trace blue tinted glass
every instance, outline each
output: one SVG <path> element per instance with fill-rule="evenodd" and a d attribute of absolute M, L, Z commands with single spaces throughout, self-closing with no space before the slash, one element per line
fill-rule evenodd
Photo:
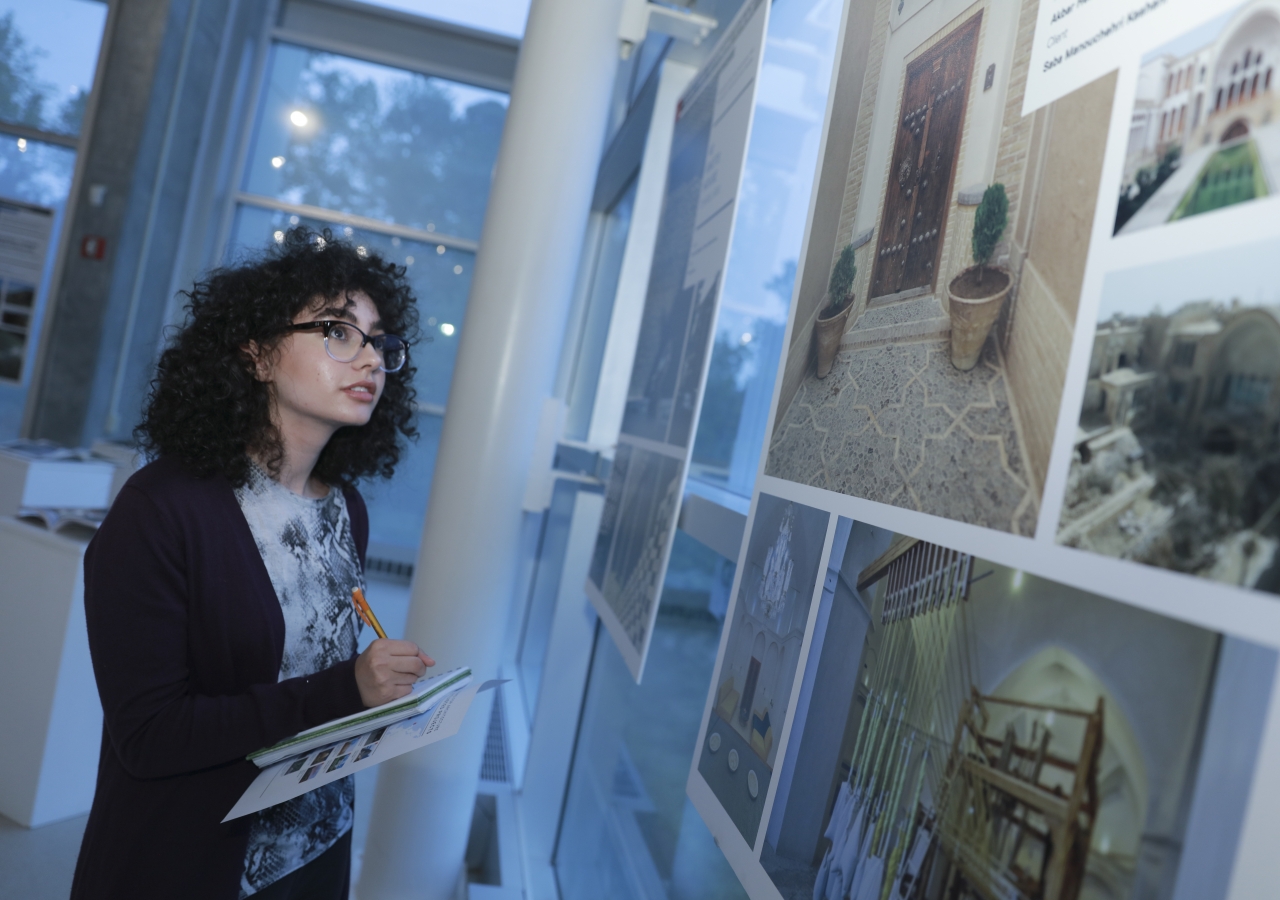
<path fill-rule="evenodd" d="M 242 205 L 238 210 L 228 255 L 233 258 L 243 253 L 263 250 L 293 225 L 302 224 L 317 230 L 330 227 L 334 234 L 407 267 L 409 280 L 417 296 L 421 331 L 433 338 L 432 343 L 420 342 L 410 348 L 410 363 L 418 369 L 415 380 L 419 403 L 442 409 L 447 399 L 475 259 L 474 254 L 437 244 L 433 245 L 292 215 L 284 212 Z"/>
<path fill-rule="evenodd" d="M 0 120 L 66 134 L 78 134 L 92 85 L 107 12 L 107 4 L 87 0 L 0 0 Z"/>
<path fill-rule="evenodd" d="M 518 657 L 523 695 L 528 719 L 533 719 L 557 599 L 579 490 L 583 487 L 580 483 L 566 480 L 556 480 L 551 503 L 543 519 L 537 547 L 536 559 Z"/>
<path fill-rule="evenodd" d="M 30 236 L 44 243 L 44 252 L 37 283 L 14 283 L 7 280 L 0 287 L 0 441 L 18 438 L 33 364 L 34 353 L 43 319 L 47 287 L 56 254 L 58 234 L 75 164 L 75 152 L 64 147 L 0 134 L 0 197 L 53 210 Z"/>
<path fill-rule="evenodd" d="M 507 106 L 506 94 L 285 44 L 273 47 L 270 73 L 245 178 L 246 191 L 290 203 L 316 206 L 415 228 L 475 240 L 479 237 Z"/>
<path fill-rule="evenodd" d="M 738 900 L 747 896 L 685 793 L 689 767 L 720 638 L 723 613 L 734 566 L 683 533 L 677 531 L 643 681 L 637 686 L 608 633 L 599 630 L 556 856 L 556 871 L 563 900 L 644 900 L 660 896 L 672 900 Z"/>
<path fill-rule="evenodd" d="M 367 479 L 358 486 L 368 506 L 370 522 L 370 543 L 383 544 L 416 551 L 419 544 L 425 517 L 443 421 L 439 415 L 419 414 L 417 422 L 419 437 L 403 455 L 393 478 L 388 481 Z"/>
<path fill-rule="evenodd" d="M 12 136 L 0 133 L 0 196 L 48 207 L 61 208 L 69 194 L 76 156 L 73 150 L 52 144 Z"/>
<path fill-rule="evenodd" d="M 822 0 L 785 0 L 772 6 L 751 134 L 704 401 L 689 476 L 749 497 L 758 466 L 813 185 L 840 18 L 840 5 Z"/>
<path fill-rule="evenodd" d="M 595 248 L 595 265 L 586 302 L 587 307 L 567 402 L 568 408 L 564 431 L 565 436 L 571 439 L 586 441 L 588 436 L 606 344 L 635 198 L 637 181 L 633 180 L 629 188 L 603 217 L 598 244 Z"/>

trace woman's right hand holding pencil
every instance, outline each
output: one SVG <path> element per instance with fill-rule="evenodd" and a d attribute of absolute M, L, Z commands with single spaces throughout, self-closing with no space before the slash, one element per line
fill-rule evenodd
<path fill-rule="evenodd" d="M 367 707 L 377 706 L 407 695 L 412 690 L 412 685 L 422 678 L 427 668 L 435 664 L 434 660 L 421 651 L 417 645 L 411 641 L 380 638 L 372 642 L 356 660 L 355 675 L 361 699 Z"/>

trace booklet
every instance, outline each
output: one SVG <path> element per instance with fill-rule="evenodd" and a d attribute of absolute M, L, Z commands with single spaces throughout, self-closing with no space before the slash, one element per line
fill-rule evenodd
<path fill-rule="evenodd" d="M 249 754 L 248 758 L 262 769 L 278 762 L 342 740 L 367 734 L 375 729 L 426 712 L 446 696 L 462 689 L 470 683 L 472 673 L 470 667 L 460 667 L 423 680 L 414 685 L 410 693 L 401 698 L 303 731 L 274 745 Z"/>
<path fill-rule="evenodd" d="M 480 692 L 503 684 L 502 680 L 491 680 L 479 686 L 472 684 L 445 694 L 437 694 L 426 711 L 388 724 L 382 724 L 357 735 L 333 740 L 317 748 L 295 754 L 263 769 L 226 816 L 224 822 L 285 802 L 322 786 L 405 753 L 451 736 L 458 731 L 475 696 Z"/>

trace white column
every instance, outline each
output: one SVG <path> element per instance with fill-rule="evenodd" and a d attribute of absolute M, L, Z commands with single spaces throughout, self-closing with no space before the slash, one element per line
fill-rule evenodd
<path fill-rule="evenodd" d="M 437 671 L 466 664 L 482 682 L 497 673 L 515 583 L 523 494 L 543 400 L 550 395 L 603 142 L 618 55 L 622 0 L 533 0 L 518 62 L 443 427 L 406 632 L 438 661 Z M 361 900 L 447 900 L 453 896 L 463 862 L 492 697 L 482 693 L 457 736 L 382 765 L 357 892 Z"/>

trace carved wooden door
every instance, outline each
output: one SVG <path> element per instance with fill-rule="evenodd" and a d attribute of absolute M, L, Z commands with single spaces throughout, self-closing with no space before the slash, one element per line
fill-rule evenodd
<path fill-rule="evenodd" d="M 934 287 L 960 141 L 982 15 L 981 11 L 906 67 L 903 101 L 898 120 L 898 133 L 886 192 L 870 294 L 874 298 Z"/>

